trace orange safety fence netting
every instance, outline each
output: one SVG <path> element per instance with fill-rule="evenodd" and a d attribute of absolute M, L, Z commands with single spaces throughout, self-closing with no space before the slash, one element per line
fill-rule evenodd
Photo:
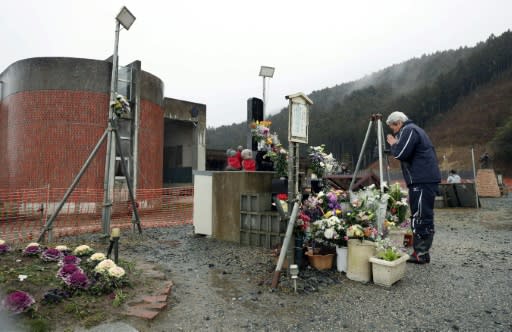
<path fill-rule="evenodd" d="M 28 189 L 11 192 L 0 190 L 0 238 L 10 242 L 32 241 L 38 238 L 43 231 L 52 213 L 56 211 L 67 189 L 42 187 L 44 188 Z M 167 227 L 192 223 L 194 189 L 191 185 L 186 187 L 147 189 L 138 189 L 136 193 L 136 204 L 142 228 Z M 103 189 L 75 189 L 68 198 L 51 226 L 52 236 L 57 237 L 102 231 Z M 125 229 L 131 229 L 133 225 L 132 220 L 132 204 L 129 198 L 128 190 L 115 190 L 114 194 L 110 226 Z"/>

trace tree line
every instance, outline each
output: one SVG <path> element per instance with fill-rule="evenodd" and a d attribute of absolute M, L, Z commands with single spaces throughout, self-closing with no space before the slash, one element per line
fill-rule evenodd
<path fill-rule="evenodd" d="M 498 37 L 492 35 L 484 42 L 479 43 L 473 47 L 462 47 L 456 50 L 450 50 L 422 56 L 394 65 L 355 81 L 312 92 L 308 97 L 314 101 L 310 111 L 309 146 L 325 144 L 328 151 L 332 152 L 337 159 L 351 163 L 357 161 L 372 114 L 379 113 L 384 114 L 384 121 L 388 114 L 395 110 L 403 111 L 419 125 L 425 127 L 431 125 L 437 116 L 450 112 L 454 105 L 463 97 L 469 95 L 495 78 L 503 77 L 512 68 L 512 32 L 507 31 Z M 245 145 L 248 127 L 246 122 L 207 129 L 207 149 L 225 149 L 231 146 Z M 512 161 L 512 115 L 497 124 L 497 131 L 492 143 L 500 153 L 498 157 Z M 268 118 L 272 121 L 271 131 L 276 132 L 287 147 L 288 110 L 284 109 Z M 363 155 L 365 165 L 375 160 L 377 147 L 377 129 L 370 129 L 370 137 Z M 305 153 L 306 146 L 301 144 L 301 154 Z"/>

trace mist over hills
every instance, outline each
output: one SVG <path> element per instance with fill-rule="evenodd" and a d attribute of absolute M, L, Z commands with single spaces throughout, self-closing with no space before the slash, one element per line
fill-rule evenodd
<path fill-rule="evenodd" d="M 322 144 L 339 160 L 354 163 L 358 158 L 371 115 L 380 112 L 385 118 L 392 111 L 399 110 L 405 113 L 419 125 L 424 127 L 430 135 L 445 166 L 468 167 L 466 159 L 458 161 L 453 151 L 464 150 L 474 147 L 476 154 L 486 151 L 493 153 L 496 167 L 507 173 L 512 162 L 512 33 L 507 31 L 498 37 L 492 35 L 486 40 L 473 47 L 461 47 L 455 50 L 441 51 L 393 65 L 355 81 L 340 84 L 333 87 L 314 91 L 307 96 L 313 100 L 310 114 L 309 145 L 315 146 Z M 207 129 L 207 149 L 224 149 L 246 143 L 247 122 Z M 288 147 L 287 138 L 288 115 L 286 108 L 267 118 L 272 121 L 271 131 L 277 133 L 284 145 Z M 368 165 L 375 160 L 376 131 L 372 130 L 364 155 L 364 163 Z M 302 144 L 300 149 L 305 150 L 308 145 Z M 446 164 L 448 152 L 451 162 Z"/>

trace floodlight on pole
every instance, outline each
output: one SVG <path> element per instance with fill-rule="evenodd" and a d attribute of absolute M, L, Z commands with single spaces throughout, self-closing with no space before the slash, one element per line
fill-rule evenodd
<path fill-rule="evenodd" d="M 266 78 L 272 78 L 274 74 L 275 68 L 273 67 L 265 66 L 261 66 L 259 75 L 263 78 L 263 105 L 263 118 L 265 118 L 266 100 Z"/>
<path fill-rule="evenodd" d="M 104 188 L 103 210 L 102 213 L 102 230 L 105 235 L 110 234 L 110 221 L 112 213 L 112 201 L 114 184 L 115 170 L 115 158 L 116 156 L 114 136 L 109 129 L 107 139 L 107 145 L 105 169 Z M 115 18 L 115 36 L 114 51 L 112 59 L 112 68 L 110 94 L 108 117 L 108 125 L 111 129 L 111 122 L 114 118 L 114 113 L 111 106 L 116 100 L 118 76 L 118 56 L 119 34 L 121 24 L 127 31 L 135 21 L 135 17 L 124 5 Z"/>
<path fill-rule="evenodd" d="M 130 30 L 129 29 L 135 20 L 136 18 L 124 5 L 116 17 L 117 22 L 119 22 L 126 30 Z"/>

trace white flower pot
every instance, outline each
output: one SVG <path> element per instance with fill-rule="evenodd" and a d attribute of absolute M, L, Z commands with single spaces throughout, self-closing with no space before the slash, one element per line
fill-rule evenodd
<path fill-rule="evenodd" d="M 406 262 L 409 258 L 409 255 L 403 254 L 400 258 L 394 261 L 388 261 L 380 259 L 376 257 L 370 257 L 369 260 L 372 265 L 373 278 L 373 282 L 378 285 L 389 287 L 399 280 L 404 276 L 406 267 Z"/>
<path fill-rule="evenodd" d="M 363 282 L 367 282 L 371 281 L 372 272 L 371 265 L 369 261 L 370 257 L 374 256 L 376 250 L 375 243 L 370 241 L 365 240 L 361 241 L 358 239 L 348 239 L 348 251 L 347 278 L 356 281 Z"/>
<path fill-rule="evenodd" d="M 340 272 L 347 272 L 347 270 L 348 248 L 345 246 L 341 246 L 343 247 L 336 246 L 337 259 L 336 262 L 337 266 L 337 270 Z"/>

